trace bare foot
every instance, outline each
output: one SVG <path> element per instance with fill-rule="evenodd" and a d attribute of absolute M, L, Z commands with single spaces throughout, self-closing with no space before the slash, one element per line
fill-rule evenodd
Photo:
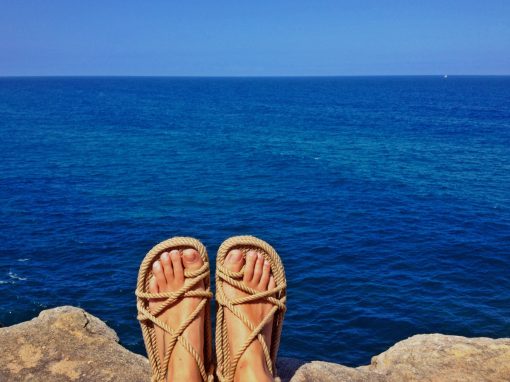
<path fill-rule="evenodd" d="M 193 249 L 187 249 L 183 251 L 173 250 L 169 253 L 165 251 L 153 265 L 153 275 L 150 281 L 149 289 L 150 293 L 171 292 L 179 290 L 185 283 L 184 269 L 193 270 L 198 269 L 204 264 L 198 252 Z M 167 381 L 203 381 L 200 372 L 194 358 L 181 344 L 177 342 L 169 360 Z M 163 311 L 158 317 L 170 327 L 175 330 L 189 317 L 201 301 L 199 297 L 188 297 L 180 300 Z M 200 357 L 204 359 L 203 351 L 204 345 L 204 309 L 184 331 L 183 335 L 198 353 Z M 156 325 L 156 335 L 160 364 L 163 365 L 166 345 L 169 341 L 169 335 Z M 161 305 L 163 300 L 149 300 L 149 310 L 154 311 Z M 198 290 L 205 289 L 202 281 L 193 289 Z"/>
<path fill-rule="evenodd" d="M 246 262 L 244 273 L 243 282 L 246 286 L 259 291 L 264 291 L 272 289 L 276 286 L 274 279 L 271 275 L 270 263 L 264 260 L 263 256 L 252 250 L 248 251 L 245 260 L 240 250 L 231 250 L 225 259 L 224 267 L 238 273 Z M 258 340 L 254 340 L 246 350 L 240 359 L 235 372 L 234 381 L 274 381 L 267 367 L 262 346 Z M 250 334 L 250 330 L 233 313 L 226 309 L 225 318 L 228 329 L 228 337 L 230 353 L 232 357 L 242 346 Z M 259 301 L 236 305 L 256 328 L 272 308 L 272 304 Z M 227 298 L 232 299 L 247 296 L 246 293 L 224 282 L 223 288 Z M 272 319 L 266 324 L 262 333 L 269 349 L 271 345 Z"/>

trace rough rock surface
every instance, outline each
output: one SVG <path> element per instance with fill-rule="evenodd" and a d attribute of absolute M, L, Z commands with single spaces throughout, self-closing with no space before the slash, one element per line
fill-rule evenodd
<path fill-rule="evenodd" d="M 398 343 L 386 351 L 377 356 L 373 357 L 370 365 L 357 368 L 350 368 L 340 365 L 316 361 L 305 364 L 298 369 L 291 381 L 295 382 L 330 381 L 358 382 L 411 382 L 415 381 L 440 382 L 499 382 L 510 381 L 510 339 L 469 338 L 436 334 L 416 335 Z"/>
<path fill-rule="evenodd" d="M 0 381 L 106 381 L 133 382 L 149 380 L 149 366 L 146 358 L 128 351 L 119 344 L 117 335 L 105 323 L 81 309 L 72 307 L 62 307 L 43 311 L 36 319 L 10 327 L 0 328 Z M 414 336 L 398 343 L 385 352 L 373 358 L 370 365 L 357 368 L 351 368 L 336 364 L 317 361 L 306 363 L 297 359 L 280 358 L 278 368 L 283 382 L 341 381 L 346 382 L 410 382 L 414 381 L 441 382 L 499 382 L 510 381 L 510 339 L 469 338 L 436 334 Z"/>
<path fill-rule="evenodd" d="M 36 319 L 16 325 L 0 329 L 0 381 L 113 381 L 149 381 L 149 365 L 146 358 L 128 351 L 119 344 L 117 334 L 100 320 L 81 309 L 66 306 L 43 311 Z"/>

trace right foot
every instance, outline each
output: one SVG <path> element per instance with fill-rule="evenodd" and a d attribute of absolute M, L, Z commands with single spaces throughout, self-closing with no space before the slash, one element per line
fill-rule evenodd
<path fill-rule="evenodd" d="M 164 252 L 153 265 L 152 271 L 153 275 L 150 280 L 149 289 L 150 293 L 171 292 L 179 290 L 185 283 L 184 269 L 197 270 L 202 266 L 203 262 L 198 252 L 193 249 L 186 249 L 183 251 L 173 250 L 169 252 Z M 194 357 L 177 341 L 169 360 L 167 381 L 203 381 Z M 178 329 L 181 323 L 189 317 L 201 301 L 200 297 L 186 297 L 171 305 L 157 317 L 174 330 Z M 204 335 L 204 309 L 199 314 L 185 330 L 183 335 L 198 353 L 203 361 Z M 158 352 L 162 367 L 167 344 L 170 335 L 156 325 L 155 330 Z M 152 298 L 149 302 L 149 310 L 154 311 L 165 301 Z M 205 284 L 201 281 L 193 290 L 203 290 Z"/>
<path fill-rule="evenodd" d="M 225 259 L 224 266 L 231 271 L 239 272 L 246 263 L 242 282 L 247 286 L 258 291 L 265 291 L 275 288 L 276 284 L 271 273 L 270 263 L 264 260 L 264 257 L 253 250 L 248 251 L 245 260 L 240 250 L 234 249 L 229 252 Z M 267 366 L 262 346 L 256 338 L 249 346 L 241 357 L 237 365 L 234 378 L 234 382 L 249 381 L 274 381 Z M 228 330 L 228 340 L 231 359 L 242 346 L 250 334 L 249 328 L 229 310 L 225 308 L 225 318 Z M 236 305 L 252 324 L 255 328 L 264 319 L 273 306 L 272 304 L 264 301 L 253 301 L 253 302 Z M 226 298 L 231 299 L 247 296 L 246 293 L 224 282 L 223 287 Z M 269 349 L 271 345 L 272 319 L 266 325 L 262 333 Z"/>

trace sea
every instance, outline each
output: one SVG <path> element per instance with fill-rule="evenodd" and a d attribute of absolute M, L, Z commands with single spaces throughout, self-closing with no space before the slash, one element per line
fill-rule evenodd
<path fill-rule="evenodd" d="M 337 362 L 352 366 L 362 365 L 398 341 L 419 333 L 441 333 L 468 336 L 510 337 L 510 77 L 500 76 L 385 76 L 380 77 L 216 78 L 129 77 L 50 77 L 0 78 L 0 323 L 5 327 L 33 318 L 42 310 L 63 305 L 79 306 L 103 320 L 118 333 L 121 344 L 140 355 L 145 352 L 136 313 L 134 292 L 139 264 L 152 245 L 173 236 L 194 236 L 206 245 L 213 264 L 217 248 L 228 236 L 252 234 L 272 244 L 283 259 L 288 283 L 288 306 L 279 356 Z"/>

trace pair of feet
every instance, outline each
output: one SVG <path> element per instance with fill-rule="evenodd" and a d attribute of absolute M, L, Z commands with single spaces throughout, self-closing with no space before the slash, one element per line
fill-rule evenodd
<path fill-rule="evenodd" d="M 192 271 L 200 269 L 204 263 L 197 250 L 189 248 L 181 251 L 177 250 L 162 253 L 159 259 L 154 262 L 149 287 L 149 293 L 175 292 L 180 289 L 186 281 L 185 270 Z M 229 271 L 238 272 L 244 267 L 244 274 L 242 282 L 247 286 L 261 292 L 275 288 L 275 282 L 271 272 L 270 263 L 254 251 L 248 251 L 245 257 L 240 250 L 233 249 L 227 255 L 224 265 Z M 258 341 L 253 341 L 240 359 L 235 372 L 234 381 L 273 381 L 272 376 L 267 368 L 262 347 Z M 177 343 L 169 359 L 167 381 L 203 381 L 200 372 L 194 359 L 181 344 Z M 158 318 L 173 329 L 177 329 L 183 321 L 187 319 L 200 303 L 201 298 L 187 297 L 172 305 L 161 313 Z M 234 315 L 226 309 L 225 318 L 228 329 L 228 342 L 231 355 L 240 348 L 250 333 L 249 329 Z M 204 339 L 204 311 L 202 311 L 185 330 L 183 335 L 203 359 Z M 270 303 L 254 301 L 249 303 L 238 305 L 238 307 L 254 326 L 258 325 L 273 307 Z M 169 340 L 169 336 L 163 329 L 156 327 L 156 341 L 161 364 L 165 357 L 166 344 Z M 246 296 L 245 292 L 225 283 L 224 290 L 226 296 L 231 299 Z M 272 321 L 266 324 L 263 333 L 267 345 L 271 343 Z M 149 310 L 155 313 L 163 301 L 152 298 L 149 302 Z M 196 290 L 204 290 L 205 286 L 201 282 L 195 286 Z"/>

